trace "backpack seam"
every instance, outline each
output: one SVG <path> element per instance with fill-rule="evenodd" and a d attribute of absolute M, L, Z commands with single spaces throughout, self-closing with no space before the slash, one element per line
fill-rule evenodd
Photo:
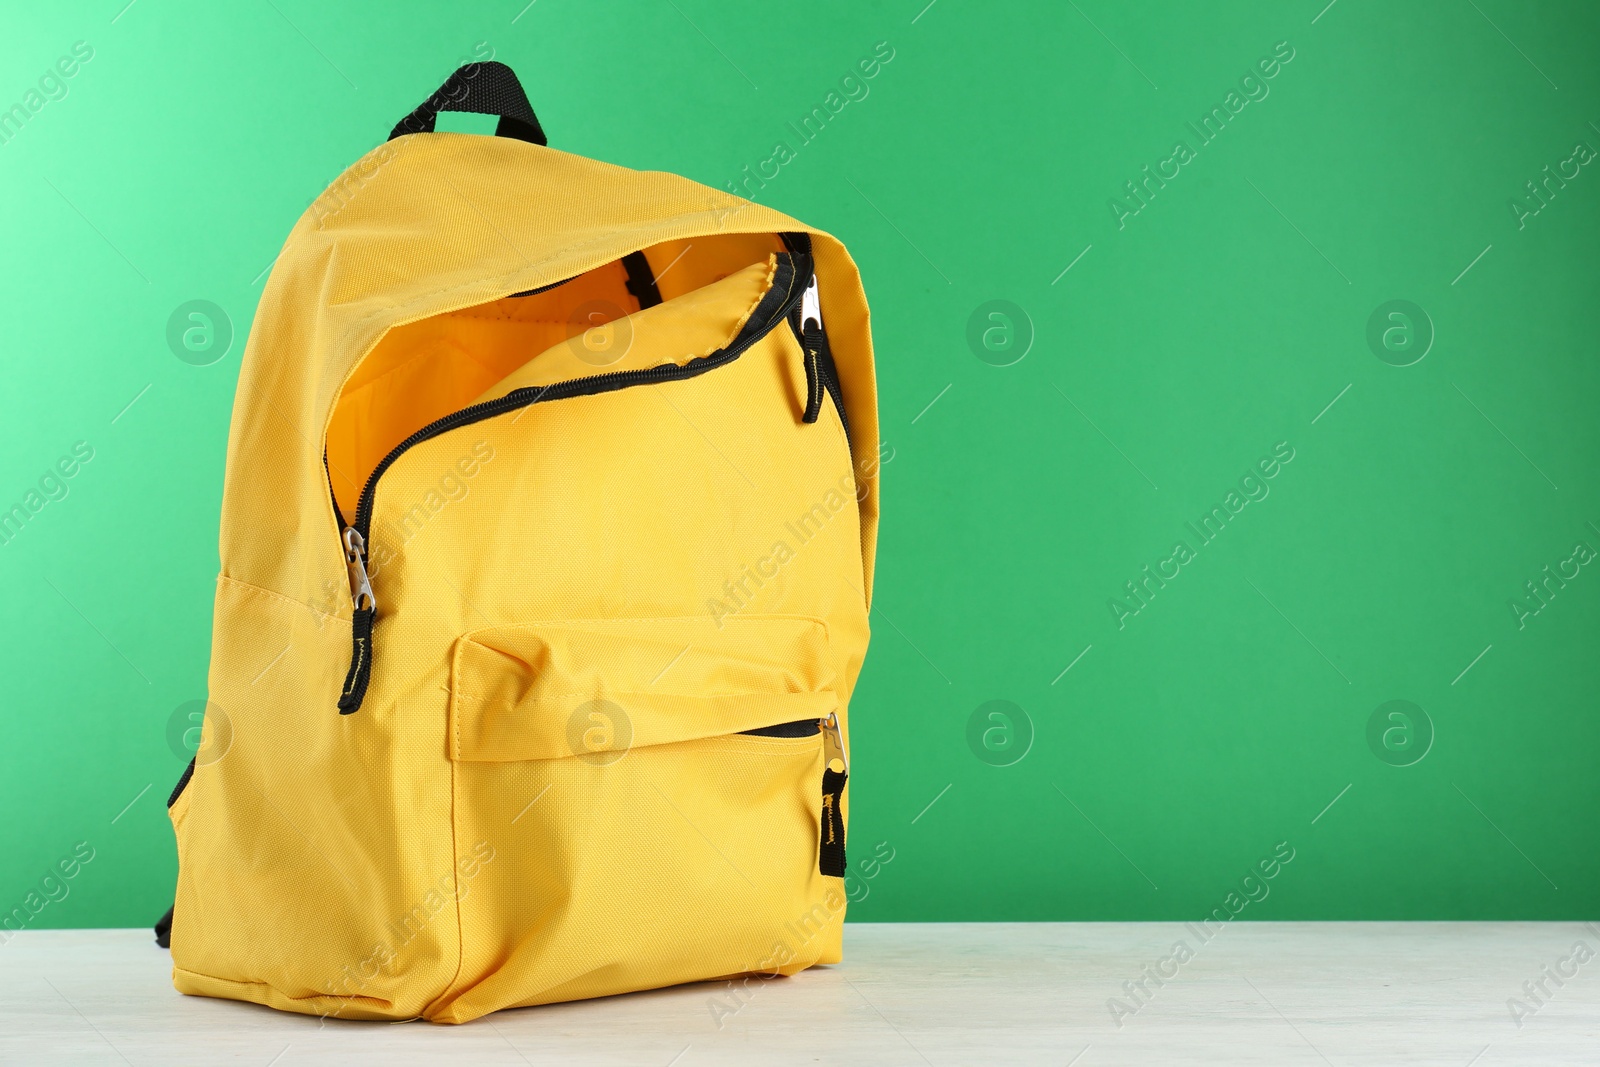
<path fill-rule="evenodd" d="M 694 621 L 701 622 L 706 618 L 703 614 L 690 615 L 639 615 L 578 618 L 552 618 L 534 619 L 521 622 L 507 622 L 492 626 L 482 627 L 462 632 L 457 639 L 457 649 L 452 655 L 452 665 L 459 656 L 460 643 L 464 641 L 482 644 L 474 639 L 476 635 L 507 629 L 515 629 L 537 624 L 557 625 L 569 627 L 585 623 Z M 826 620 L 821 617 L 799 613 L 757 613 L 740 615 L 741 619 L 786 619 L 814 623 L 822 629 L 827 645 L 831 647 L 832 637 Z"/>
<path fill-rule="evenodd" d="M 321 619 L 351 624 L 353 620 L 327 613 L 309 604 L 269 589 L 233 577 L 224 573 L 218 575 L 218 584 L 225 583 L 238 588 L 242 593 L 276 600 L 311 613 Z"/>
<path fill-rule="evenodd" d="M 453 880 L 455 887 L 455 914 L 457 926 L 457 968 L 441 992 L 423 1008 L 423 1017 L 431 1019 L 436 1008 L 448 1003 L 451 996 L 456 993 L 464 968 L 464 938 L 462 912 L 462 896 L 460 891 L 459 838 L 457 823 L 457 767 L 452 752 L 459 749 L 459 724 L 454 713 L 454 691 L 447 694 L 446 713 L 449 719 L 449 729 L 456 739 L 454 749 L 445 755 L 450 777 L 450 850 Z M 450 677 L 453 684 L 460 647 L 459 638 L 453 645 L 450 656 Z"/>

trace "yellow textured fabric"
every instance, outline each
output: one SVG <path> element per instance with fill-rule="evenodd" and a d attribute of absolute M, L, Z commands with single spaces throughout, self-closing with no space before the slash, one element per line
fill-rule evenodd
<path fill-rule="evenodd" d="M 867 306 L 855 267 L 838 241 L 779 214 L 675 176 L 626 170 L 512 139 L 434 133 L 398 137 L 353 166 L 296 224 L 271 274 L 244 354 L 228 449 L 204 754 L 170 808 L 181 860 L 171 945 L 178 990 L 345 1018 L 465 1022 L 490 1011 L 750 973 L 785 974 L 840 959 L 845 887 L 819 867 L 819 847 L 832 833 L 823 772 L 842 755 L 830 729 L 784 737 L 742 732 L 835 716 L 847 749 L 849 699 L 867 647 L 879 451 Z M 850 429 L 825 397 L 818 421 L 806 423 L 808 353 L 785 318 L 751 338 L 774 307 L 799 301 L 812 261 Z M 341 534 L 383 457 L 426 426 L 483 402 L 519 405 L 430 435 L 393 456 L 371 493 L 366 545 L 376 622 L 362 645 Z M 619 260 L 642 249 L 665 303 L 641 309 Z M 676 381 L 652 378 L 650 368 L 687 366 L 749 340 L 737 357 Z M 357 655 L 371 673 L 359 710 L 339 714 Z M 615 374 L 605 391 L 542 400 L 545 389 Z M 809 257 L 781 235 L 810 234 Z"/>

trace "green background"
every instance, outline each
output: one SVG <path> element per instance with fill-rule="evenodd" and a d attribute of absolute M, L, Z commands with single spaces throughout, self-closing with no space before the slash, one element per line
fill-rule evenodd
<path fill-rule="evenodd" d="M 1243 918 L 1570 918 L 1595 916 L 1600 568 L 1589 564 L 1521 627 L 1510 602 L 1583 541 L 1600 549 L 1596 422 L 1600 165 L 1588 164 L 1520 227 L 1510 201 L 1583 142 L 1600 148 L 1600 13 L 1590 5 L 1477 2 L 1107 3 L 712 4 L 706 0 L 436 4 L 109 2 L 29 6 L 0 38 L 0 107 L 9 106 L 80 39 L 95 55 L 0 151 L 7 387 L 0 395 L 0 504 L 10 506 L 79 440 L 95 455 L 0 553 L 6 737 L 0 832 L 0 911 L 9 911 L 80 840 L 96 855 L 32 926 L 145 925 L 170 903 L 176 861 L 162 802 L 186 761 L 168 726 L 204 694 L 225 442 L 240 352 L 268 266 L 293 222 L 318 193 L 464 60 L 492 53 L 517 68 L 556 146 L 628 166 L 676 171 L 719 188 L 759 161 L 882 40 L 895 56 L 759 196 L 840 236 L 859 260 L 873 307 L 886 467 L 873 645 L 854 705 L 853 848 L 894 858 L 858 875 L 853 919 L 1192 919 L 1218 907 L 1282 841 L 1295 852 Z M 1279 441 L 1295 459 L 1124 626 L 1109 603 L 1158 560 Z M 220 304 L 236 330 L 228 355 L 208 367 L 180 362 L 164 339 L 170 313 L 193 298 Z M 1396 298 L 1421 306 L 1436 337 L 1419 363 L 1394 367 L 1367 344 L 1368 317 Z M 1295 54 L 1210 145 L 1189 129 L 1283 40 Z M 1197 156 L 1120 226 L 1110 201 L 1181 139 Z M 1419 705 L 1410 754 L 1396 767 L 1368 742 L 1368 719 L 1391 699 Z M 969 319 L 991 299 L 1020 307 L 991 337 L 999 353 L 968 345 Z M 973 714 L 998 699 L 1019 712 L 969 744 Z"/>

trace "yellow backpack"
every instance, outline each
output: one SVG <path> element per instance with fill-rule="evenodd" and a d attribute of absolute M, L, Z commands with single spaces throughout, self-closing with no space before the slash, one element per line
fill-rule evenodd
<path fill-rule="evenodd" d="M 465 66 L 311 206 L 292 230 L 268 281 L 242 362 L 228 448 L 208 703 L 200 751 L 169 800 L 181 865 L 169 936 L 177 990 L 329 1017 L 463 1022 L 496 1010 L 748 974 L 783 975 L 841 959 L 849 698 L 867 649 L 879 454 L 868 311 L 856 268 L 839 241 L 776 212 L 673 175 L 630 170 L 551 150 L 515 76 L 500 63 Z M 432 132 L 439 110 L 500 114 L 498 137 Z"/>

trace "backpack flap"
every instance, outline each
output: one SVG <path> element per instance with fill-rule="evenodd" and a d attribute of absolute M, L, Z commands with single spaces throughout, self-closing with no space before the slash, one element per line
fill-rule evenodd
<path fill-rule="evenodd" d="M 809 720 L 819 723 L 838 708 L 824 625 L 818 620 L 793 617 L 739 616 L 717 622 L 705 616 L 661 619 L 607 619 L 500 627 L 469 633 L 457 643 L 452 670 L 450 755 L 458 761 L 489 762 L 554 759 L 603 753 L 620 755 L 631 749 L 728 735 Z"/>

